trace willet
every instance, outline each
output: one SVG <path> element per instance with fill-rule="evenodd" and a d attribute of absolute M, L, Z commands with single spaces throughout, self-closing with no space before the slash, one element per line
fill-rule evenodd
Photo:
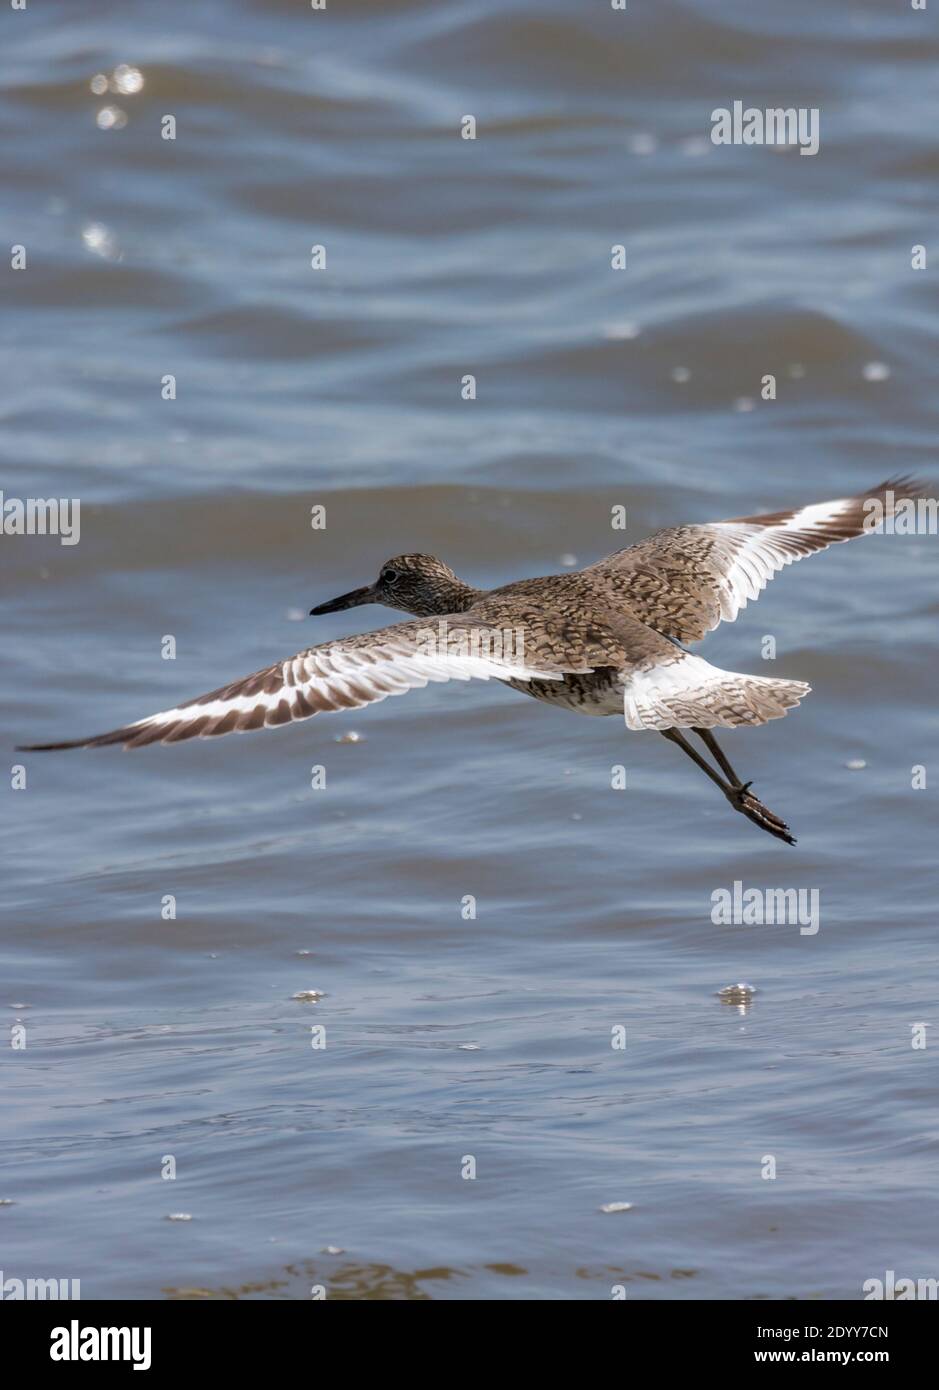
<path fill-rule="evenodd" d="M 795 707 L 811 688 L 801 681 L 723 671 L 685 649 L 684 643 L 699 641 L 722 620 L 731 621 L 780 569 L 802 557 L 873 530 L 872 518 L 893 516 L 898 504 L 927 496 L 923 484 L 903 478 L 887 481 L 869 493 L 775 513 L 665 529 L 578 572 L 520 580 L 489 591 L 470 587 L 437 557 L 404 553 L 384 563 L 376 581 L 311 609 L 314 616 L 376 602 L 416 616 L 412 620 L 313 647 L 200 697 L 99 736 L 58 743 L 26 745 L 23 752 L 116 745 L 132 748 L 276 726 L 324 712 L 357 708 L 439 680 L 493 678 L 539 700 L 590 716 L 623 713 L 629 730 L 656 730 L 686 753 L 724 793 L 733 808 L 772 835 L 793 844 L 788 826 L 761 803 L 737 775 L 711 733 L 714 728 L 761 725 Z M 685 729 L 698 736 L 715 761 L 716 768 L 685 738 Z"/>

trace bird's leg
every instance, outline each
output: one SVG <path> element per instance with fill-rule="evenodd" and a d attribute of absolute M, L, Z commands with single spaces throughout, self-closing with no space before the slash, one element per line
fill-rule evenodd
<path fill-rule="evenodd" d="M 720 748 L 710 729 L 695 727 L 691 730 L 702 740 L 717 762 L 732 785 L 740 787 L 744 785 L 730 764 L 726 756 Z M 752 783 L 747 783 L 745 787 L 749 787 Z"/>
<path fill-rule="evenodd" d="M 675 743 L 718 785 L 734 808 L 762 829 L 789 844 L 795 843 L 787 825 L 764 806 L 749 790 L 750 783 L 742 784 L 720 749 L 709 730 L 694 729 L 714 755 L 729 780 L 724 780 L 688 742 L 677 728 L 661 730 L 664 737 Z"/>
<path fill-rule="evenodd" d="M 749 790 L 752 785 L 751 780 L 743 784 L 730 764 L 710 729 L 696 727 L 692 730 L 701 738 L 720 766 L 731 783 L 735 795 L 728 794 L 729 798 L 738 810 L 746 814 L 750 811 L 757 811 L 757 823 L 763 824 L 764 818 L 770 825 L 788 833 L 788 826 L 766 808 L 758 800 Z M 795 843 L 794 839 L 785 835 L 780 835 L 790 843 Z"/>
<path fill-rule="evenodd" d="M 664 737 L 677 744 L 720 788 L 728 796 L 733 789 L 733 785 L 725 781 L 687 741 L 677 728 L 669 728 L 660 731 Z"/>

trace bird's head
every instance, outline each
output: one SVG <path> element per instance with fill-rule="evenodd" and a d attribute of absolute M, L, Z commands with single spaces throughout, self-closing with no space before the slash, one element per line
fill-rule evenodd
<path fill-rule="evenodd" d="M 370 603 L 377 603 L 418 616 L 431 616 L 463 611 L 471 605 L 478 592 L 459 579 L 448 565 L 434 556 L 419 554 L 406 554 L 393 557 L 382 564 L 377 580 L 372 584 L 349 592 L 311 609 L 311 615 L 322 615 Z"/>

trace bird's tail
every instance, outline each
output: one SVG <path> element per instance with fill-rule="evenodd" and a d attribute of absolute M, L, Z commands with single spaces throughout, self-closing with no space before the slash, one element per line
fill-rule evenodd
<path fill-rule="evenodd" d="M 677 728 L 755 726 L 783 716 L 810 692 L 811 687 L 804 682 L 723 671 L 694 654 L 685 654 L 680 660 L 634 673 L 625 685 L 624 709 L 627 726 L 634 730 Z"/>

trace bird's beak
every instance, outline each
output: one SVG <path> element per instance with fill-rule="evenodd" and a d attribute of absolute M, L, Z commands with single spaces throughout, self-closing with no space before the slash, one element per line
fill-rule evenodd
<path fill-rule="evenodd" d="M 317 616 L 347 609 L 361 605 L 379 601 L 374 586 L 366 586 L 354 590 L 315 607 L 310 610 L 310 614 Z"/>

